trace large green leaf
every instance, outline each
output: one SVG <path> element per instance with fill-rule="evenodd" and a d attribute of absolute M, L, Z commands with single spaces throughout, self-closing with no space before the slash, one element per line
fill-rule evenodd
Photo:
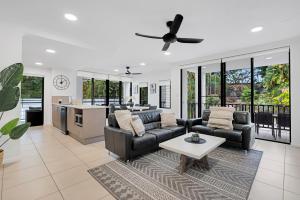
<path fill-rule="evenodd" d="M 30 126 L 30 123 L 27 123 L 19 125 L 12 129 L 12 130 L 9 134 L 10 138 L 14 140 L 18 139 L 23 136 L 26 131 L 27 131 Z"/>
<path fill-rule="evenodd" d="M 16 63 L 6 68 L 0 72 L 0 89 L 6 87 L 14 87 L 18 85 L 22 79 L 23 71 L 23 64 L 21 63 Z"/>
<path fill-rule="evenodd" d="M 0 89 L 0 112 L 3 112 L 8 111 L 13 109 L 17 106 L 19 99 L 20 95 L 20 91 L 18 87 L 5 87 L 4 89 L 3 87 L 1 91 Z"/>
<path fill-rule="evenodd" d="M 6 123 L 0 130 L 0 131 L 3 135 L 7 135 L 7 134 L 11 133 L 12 129 L 16 127 L 18 123 L 19 119 L 20 118 L 16 118 Z"/>

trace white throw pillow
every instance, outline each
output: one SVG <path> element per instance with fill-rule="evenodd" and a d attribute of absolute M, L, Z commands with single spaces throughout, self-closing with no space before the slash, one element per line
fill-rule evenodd
<path fill-rule="evenodd" d="M 128 110 L 116 110 L 114 113 L 117 121 L 120 127 L 120 128 L 125 130 L 130 131 L 134 134 L 131 124 L 132 119 L 131 112 Z"/>
<path fill-rule="evenodd" d="M 132 116 L 132 118 L 131 125 L 135 133 L 135 135 L 139 136 L 143 136 L 145 133 L 145 129 L 144 125 L 142 121 L 138 115 L 134 115 L 136 116 Z"/>
<path fill-rule="evenodd" d="M 162 112 L 161 114 L 160 112 L 161 120 L 161 127 L 176 126 L 177 126 L 176 116 L 175 113 L 170 113 Z"/>
<path fill-rule="evenodd" d="M 233 130 L 233 123 L 232 125 L 233 118 L 233 114 L 235 110 L 235 108 L 231 107 L 211 107 L 210 109 L 211 111 L 209 119 L 208 124 L 207 126 L 213 128 L 220 128 L 228 130 Z"/>

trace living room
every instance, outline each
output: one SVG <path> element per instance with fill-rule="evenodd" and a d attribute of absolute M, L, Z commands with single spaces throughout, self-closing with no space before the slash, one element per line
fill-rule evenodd
<path fill-rule="evenodd" d="M 300 199 L 300 194 L 297 187 L 300 183 L 300 141 L 298 116 L 300 112 L 298 87 L 300 83 L 298 78 L 300 61 L 300 30 L 298 24 L 300 3 L 296 0 L 282 1 L 192 1 L 188 4 L 180 1 L 138 1 L 124 2 L 120 1 L 102 2 L 58 1 L 46 2 L 29 0 L 25 2 L 19 1 L 1 1 L 0 23 L 2 28 L 0 34 L 1 48 L 0 52 L 1 138 L 1 199 L 213 199 L 280 199 L 289 200 Z"/>

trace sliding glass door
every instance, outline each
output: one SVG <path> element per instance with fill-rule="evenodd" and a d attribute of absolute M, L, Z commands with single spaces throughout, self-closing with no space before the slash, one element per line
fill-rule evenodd
<path fill-rule="evenodd" d="M 254 57 L 254 112 L 256 128 L 256 137 L 262 139 L 278 141 L 286 143 L 290 143 L 290 89 L 289 52 L 286 51 L 280 52 Z"/>
<path fill-rule="evenodd" d="M 91 105 L 92 103 L 92 87 L 93 87 L 92 83 L 92 79 L 88 78 L 83 78 L 82 81 L 82 103 L 86 105 Z"/>
<path fill-rule="evenodd" d="M 243 59 L 230 61 L 226 62 L 226 106 L 231 106 L 236 108 L 236 110 L 241 111 L 246 111 L 250 112 L 251 96 L 251 62 L 250 58 L 246 58 L 248 59 Z"/>
<path fill-rule="evenodd" d="M 97 105 L 106 105 L 106 80 L 96 80 L 95 78 L 94 83 L 94 104 Z"/>
<path fill-rule="evenodd" d="M 203 65 L 200 67 L 201 73 L 201 110 L 208 109 L 212 106 L 220 106 L 221 104 L 221 76 L 220 67 L 221 63 L 215 63 L 213 64 Z"/>
<path fill-rule="evenodd" d="M 251 120 L 255 125 L 256 137 L 262 139 L 290 143 L 291 118 L 290 109 L 290 69 L 289 50 L 285 48 L 281 48 L 273 51 L 260 52 L 253 54 L 227 58 L 223 59 L 221 63 L 201 65 L 198 67 L 187 68 L 181 70 L 181 85 L 182 91 L 181 102 L 182 118 L 194 118 L 200 116 L 203 109 L 208 109 L 212 106 L 224 106 L 233 107 L 238 111 L 246 111 L 251 113 Z M 198 75 L 200 79 L 198 83 Z"/>

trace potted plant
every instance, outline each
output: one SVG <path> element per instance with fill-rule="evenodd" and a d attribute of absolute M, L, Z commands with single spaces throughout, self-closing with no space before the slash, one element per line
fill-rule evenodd
<path fill-rule="evenodd" d="M 19 101 L 20 93 L 20 89 L 18 86 L 22 79 L 23 75 L 23 65 L 20 63 L 16 63 L 6 68 L 0 72 L 0 121 L 2 120 L 4 113 L 13 109 L 16 107 Z M 4 141 L 0 145 L 0 165 L 2 165 L 3 161 L 4 152 L 2 148 L 10 139 L 16 140 L 23 136 L 29 127 L 31 123 L 26 123 L 18 125 L 19 119 L 20 118 L 16 118 L 9 121 L 1 127 L 0 132 L 0 140 L 3 136 L 5 137 Z"/>

